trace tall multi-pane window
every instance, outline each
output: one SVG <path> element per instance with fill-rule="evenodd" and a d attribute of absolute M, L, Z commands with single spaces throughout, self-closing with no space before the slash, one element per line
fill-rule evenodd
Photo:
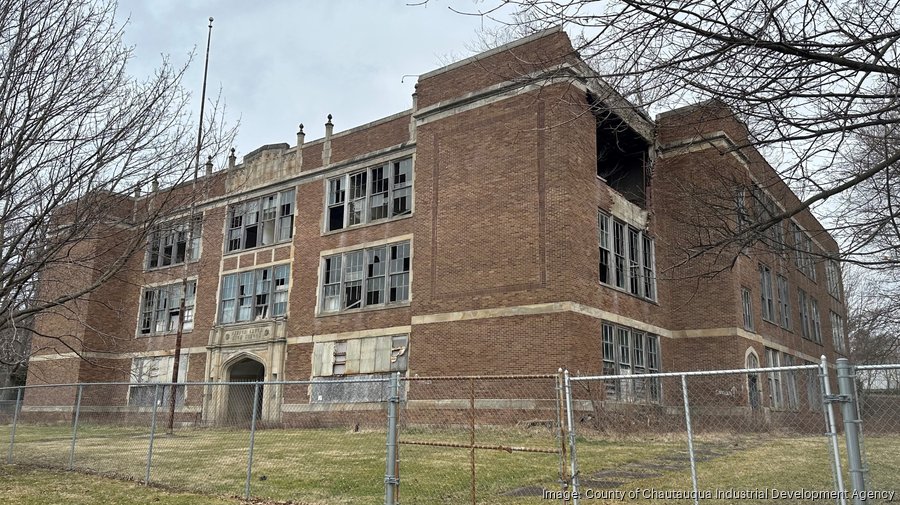
<path fill-rule="evenodd" d="M 333 231 L 361 224 L 388 219 L 410 214 L 412 210 L 412 158 L 405 158 L 384 164 L 332 178 L 327 181 L 327 203 L 326 230 Z"/>
<path fill-rule="evenodd" d="M 236 251 L 269 245 L 290 240 L 293 233 L 293 223 L 295 207 L 295 190 L 291 189 L 282 192 L 270 194 L 257 199 L 247 201 L 228 207 L 226 252 Z"/>
<path fill-rule="evenodd" d="M 289 280 L 289 264 L 230 274 L 222 277 L 220 302 L 219 321 L 222 324 L 266 319 L 285 315 L 287 311 L 287 299 Z"/>
<path fill-rule="evenodd" d="M 773 288 L 772 273 L 769 267 L 759 263 L 760 281 L 760 287 L 761 305 L 762 319 L 771 322 L 775 322 L 775 306 L 773 292 Z"/>
<path fill-rule="evenodd" d="M 839 301 L 841 301 L 841 295 L 840 268 L 836 260 L 829 259 L 825 264 L 826 279 L 827 289 L 830 295 L 831 295 Z"/>
<path fill-rule="evenodd" d="M 793 237 L 795 252 L 795 262 L 798 269 L 806 276 L 815 282 L 816 279 L 815 260 L 814 262 L 812 242 L 808 234 L 795 223 L 792 222 Z"/>
<path fill-rule="evenodd" d="M 783 376 L 784 382 L 786 406 L 790 409 L 795 409 L 799 408 L 799 398 L 796 378 L 797 374 L 796 371 L 789 370 L 784 372 Z M 797 364 L 793 356 L 785 353 L 782 353 L 782 366 L 793 366 Z"/>
<path fill-rule="evenodd" d="M 763 189 L 755 184 L 752 189 L 752 193 L 754 201 L 754 212 L 757 223 L 764 223 L 770 221 L 775 216 L 779 214 L 780 210 L 775 202 Z M 778 220 L 763 232 L 764 236 L 771 242 L 771 246 L 776 250 L 782 250 L 784 243 L 784 233 L 782 221 Z"/>
<path fill-rule="evenodd" d="M 817 299 L 810 297 L 810 305 L 811 329 L 812 340 L 818 343 L 822 344 L 821 325 L 820 316 Z"/>
<path fill-rule="evenodd" d="M 626 226 L 622 223 L 617 221 L 613 221 L 614 240 L 615 278 L 615 286 L 625 290 L 627 280 L 626 259 Z"/>
<path fill-rule="evenodd" d="M 782 375 L 781 371 L 769 371 L 767 373 L 769 390 L 770 406 L 777 409 L 783 407 Z M 765 350 L 767 363 L 767 367 L 781 367 L 780 353 L 774 349 L 766 348 Z"/>
<path fill-rule="evenodd" d="M 598 213 L 599 246 L 599 267 L 601 283 L 611 285 L 638 296 L 652 300 L 656 300 L 655 258 L 654 241 L 643 231 L 633 228 L 603 212 Z"/>
<path fill-rule="evenodd" d="M 357 309 L 370 306 L 380 306 L 409 301 L 410 242 L 398 243 L 362 249 L 324 257 L 322 265 L 321 312 L 333 312 Z"/>
<path fill-rule="evenodd" d="M 660 397 L 659 379 L 637 377 L 644 374 L 659 373 L 659 337 L 626 327 L 603 323 L 602 328 L 603 375 L 634 375 L 634 379 L 609 379 L 603 382 L 607 399 L 626 401 L 645 401 L 658 402 Z"/>
<path fill-rule="evenodd" d="M 152 232 L 148 245 L 146 265 L 147 269 L 164 267 L 182 264 L 186 261 L 195 261 L 199 259 L 202 227 L 202 215 L 194 216 L 192 223 L 189 219 L 169 222 L 158 225 Z"/>
<path fill-rule="evenodd" d="M 829 311 L 830 320 L 832 331 L 833 343 L 835 350 L 844 353 L 846 350 L 844 335 L 843 318 L 833 311 Z"/>
<path fill-rule="evenodd" d="M 791 328 L 791 312 L 789 296 L 789 288 L 787 278 L 781 275 L 777 275 L 777 287 L 778 303 L 780 314 L 780 323 L 783 328 L 790 330 Z"/>
<path fill-rule="evenodd" d="M 180 282 L 164 286 L 145 288 L 142 293 L 140 334 L 144 335 L 168 333 L 177 331 L 179 325 L 180 309 L 183 285 Z M 192 331 L 194 318 L 194 307 L 196 295 L 196 281 L 192 280 L 187 283 L 187 293 L 185 297 L 185 305 L 183 331 Z"/>
<path fill-rule="evenodd" d="M 754 330 L 752 311 L 752 300 L 750 291 L 746 288 L 741 288 L 742 310 L 744 329 L 750 331 Z"/>
<path fill-rule="evenodd" d="M 612 274 L 612 266 L 611 262 L 612 254 L 611 244 L 610 217 L 602 212 L 598 214 L 599 246 L 599 272 L 600 282 L 606 284 L 611 284 Z"/>
<path fill-rule="evenodd" d="M 809 311 L 809 298 L 806 292 L 802 289 L 798 288 L 799 321 L 801 329 L 801 336 L 804 338 L 810 339 L 812 334 L 811 331 L 811 319 Z"/>

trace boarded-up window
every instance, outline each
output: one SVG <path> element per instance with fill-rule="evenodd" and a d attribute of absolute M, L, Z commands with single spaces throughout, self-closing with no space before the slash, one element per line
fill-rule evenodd
<path fill-rule="evenodd" d="M 310 388 L 310 398 L 312 403 L 380 402 L 386 400 L 388 388 L 387 381 L 391 372 L 406 372 L 408 365 L 408 335 L 396 335 L 353 339 L 342 341 L 315 343 L 313 351 L 313 383 Z"/>

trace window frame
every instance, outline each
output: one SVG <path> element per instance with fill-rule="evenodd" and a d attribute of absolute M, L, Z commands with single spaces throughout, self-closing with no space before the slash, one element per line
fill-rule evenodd
<path fill-rule="evenodd" d="M 826 284 L 828 293 L 837 301 L 842 303 L 841 282 L 841 271 L 839 263 L 833 259 L 828 259 L 825 263 Z"/>
<path fill-rule="evenodd" d="M 243 201 L 228 206 L 226 213 L 225 232 L 223 243 L 224 254 L 228 255 L 289 242 L 293 239 L 296 211 L 297 187 L 292 187 Z M 256 226 L 255 239 L 255 245 L 247 246 L 249 229 Z M 264 243 L 267 224 L 271 222 L 271 243 Z M 238 219 L 237 210 L 241 210 L 239 225 L 235 225 Z M 256 214 L 249 223 L 251 212 Z M 237 239 L 237 245 L 233 247 L 232 243 Z M 273 211 L 271 218 L 266 212 Z"/>
<path fill-rule="evenodd" d="M 199 261 L 202 247 L 203 214 L 199 213 L 193 217 L 192 224 L 190 216 L 182 218 L 170 220 L 156 225 L 148 238 L 147 247 L 145 251 L 144 271 L 157 270 Z M 184 250 L 180 253 L 183 257 L 179 262 L 176 258 L 179 254 L 179 243 L 184 243 Z M 166 255 L 167 239 L 171 239 L 171 251 Z M 184 241 L 178 240 L 179 233 L 184 235 Z M 165 263 L 167 256 L 170 263 Z"/>
<path fill-rule="evenodd" d="M 601 328 L 602 375 L 632 375 L 637 376 L 660 373 L 661 352 L 659 335 L 603 321 Z M 613 379 L 604 381 L 604 392 L 607 400 L 634 403 L 662 403 L 662 393 L 658 376 L 645 379 Z"/>
<path fill-rule="evenodd" d="M 646 231 L 630 225 L 602 210 L 598 210 L 599 281 L 603 285 L 652 302 L 657 302 L 657 295 L 655 257 L 655 240 Z"/>
<path fill-rule="evenodd" d="M 413 253 L 411 240 L 401 240 L 328 254 L 323 254 L 320 259 L 317 308 L 316 312 L 317 316 L 350 313 L 357 311 L 381 309 L 408 305 L 411 299 L 412 259 Z M 359 293 L 352 306 L 348 306 L 348 283 L 352 283 L 349 289 L 354 290 L 358 285 Z M 376 292 L 380 293 L 379 301 L 372 303 L 370 295 Z M 375 254 L 380 251 L 384 254 L 384 260 L 378 260 Z M 329 308 L 332 300 L 336 300 L 336 308 Z M 381 287 L 372 292 L 371 285 Z M 397 290 L 397 298 L 393 299 L 395 295 L 394 290 Z M 354 268 L 348 271 L 348 265 Z"/>
<path fill-rule="evenodd" d="M 171 380 L 174 363 L 174 355 L 167 355 L 163 356 L 148 356 L 132 358 L 132 364 L 126 401 L 126 405 L 134 407 L 143 407 L 152 406 L 153 402 L 136 401 L 145 397 L 138 397 L 136 391 L 142 389 L 147 390 L 151 388 L 156 391 L 155 404 L 160 406 L 169 404 L 171 392 Z M 179 361 L 179 377 L 186 381 L 189 365 L 189 354 L 182 351 Z M 184 405 L 186 398 L 186 385 L 176 385 L 176 405 Z M 150 365 L 150 369 L 162 370 L 154 375 L 145 377 L 143 363 L 161 362 L 156 365 Z M 142 370 L 138 373 L 134 373 L 139 363 Z M 165 363 L 164 370 L 160 364 Z"/>
<path fill-rule="evenodd" d="M 410 155 L 351 171 L 325 179 L 325 209 L 323 223 L 323 233 L 334 233 L 362 226 L 395 220 L 412 215 L 414 210 L 414 157 Z M 372 174 L 381 169 L 381 176 L 377 181 L 387 181 L 382 191 L 375 191 L 375 180 Z M 398 212 L 395 204 L 399 198 L 405 198 L 406 204 L 405 210 Z M 372 218 L 374 208 L 385 208 L 386 216 Z M 373 202 L 380 194 L 385 201 L 377 207 L 373 206 Z M 333 227 L 333 223 L 339 208 L 341 225 Z M 361 204 L 361 209 L 358 214 L 352 204 Z M 404 163 L 408 163 L 408 171 L 404 172 L 402 168 Z M 355 177 L 358 181 L 356 185 L 352 184 Z M 359 194 L 360 185 L 364 194 Z M 353 215 L 358 215 L 358 219 L 352 219 Z M 404 176 L 402 182 L 399 176 Z"/>
<path fill-rule="evenodd" d="M 742 314 L 743 320 L 743 326 L 745 330 L 753 332 L 755 331 L 752 304 L 752 294 L 750 289 L 742 286 L 741 289 Z"/>
<path fill-rule="evenodd" d="M 160 284 L 142 287 L 139 300 L 138 315 L 136 337 L 140 338 L 177 333 L 180 317 L 180 305 L 182 281 L 172 283 Z M 185 321 L 181 331 L 186 332 L 192 332 L 196 314 L 196 300 L 197 278 L 193 277 L 187 280 L 188 293 L 185 297 Z M 165 327 L 163 330 L 156 329 L 163 322 Z M 164 293 L 166 295 L 164 299 L 160 296 Z M 170 300 L 174 302 L 174 306 L 170 305 Z M 159 304 L 164 301 L 164 306 Z"/>
<path fill-rule="evenodd" d="M 777 287 L 776 291 L 777 299 L 777 305 L 779 306 L 780 314 L 779 323 L 781 327 L 791 332 L 791 320 L 790 291 L 788 278 L 777 273 L 776 278 Z"/>
<path fill-rule="evenodd" d="M 259 268 L 245 270 L 223 274 L 220 279 L 217 313 L 217 325 L 243 324 L 256 321 L 273 320 L 287 317 L 288 311 L 291 280 L 291 263 L 281 263 Z M 243 319 L 241 314 L 243 310 L 249 311 L 249 318 Z M 249 292 L 242 292 L 240 288 L 248 286 L 252 288 Z M 260 289 L 262 285 L 266 289 Z"/>
<path fill-rule="evenodd" d="M 791 221 L 792 233 L 793 237 L 795 254 L 795 265 L 802 274 L 814 282 L 817 281 L 815 261 L 813 255 L 813 245 L 812 240 L 807 231 L 794 221 Z"/>
<path fill-rule="evenodd" d="M 784 392 L 782 388 L 783 380 L 781 371 L 775 370 L 769 370 L 767 373 L 767 382 L 769 389 L 769 402 L 770 408 L 779 410 L 784 408 Z M 781 353 L 774 349 L 766 347 L 765 350 L 767 368 L 775 368 L 781 366 Z"/>
<path fill-rule="evenodd" d="M 762 320 L 775 324 L 776 317 L 772 277 L 772 270 L 766 265 L 759 262 L 760 284 L 761 314 Z"/>
<path fill-rule="evenodd" d="M 844 330 L 843 317 L 832 310 L 829 310 L 829 316 L 832 332 L 832 337 L 834 349 L 838 352 L 845 354 L 846 352 L 846 340 L 844 334 Z"/>

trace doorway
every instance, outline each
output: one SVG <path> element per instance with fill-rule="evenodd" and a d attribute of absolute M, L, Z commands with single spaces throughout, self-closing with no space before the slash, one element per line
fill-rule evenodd
<path fill-rule="evenodd" d="M 237 425 L 249 424 L 252 418 L 254 393 L 255 385 L 251 384 L 237 384 L 228 386 L 226 423 Z M 246 358 L 233 364 L 228 370 L 228 382 L 262 382 L 265 377 L 265 368 L 262 363 L 250 358 Z M 258 395 L 256 399 L 257 419 L 262 415 L 263 386 L 260 386 Z"/>

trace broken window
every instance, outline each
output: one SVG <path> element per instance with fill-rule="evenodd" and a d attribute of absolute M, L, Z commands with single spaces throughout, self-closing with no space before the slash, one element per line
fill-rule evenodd
<path fill-rule="evenodd" d="M 194 216 L 193 226 L 190 226 L 189 219 L 181 220 L 162 224 L 157 226 L 151 235 L 148 248 L 146 267 L 148 269 L 163 267 L 181 264 L 187 261 L 195 261 L 199 259 L 202 221 L 202 216 Z"/>
<path fill-rule="evenodd" d="M 645 232 L 626 225 L 600 210 L 598 214 L 599 268 L 600 282 L 625 290 L 632 294 L 652 300 L 656 299 L 654 241 Z"/>
<path fill-rule="evenodd" d="M 746 288 L 741 287 L 742 311 L 744 328 L 749 331 L 754 331 L 752 311 L 752 300 L 750 291 Z"/>
<path fill-rule="evenodd" d="M 762 319 L 771 322 L 775 322 L 775 307 L 773 293 L 772 271 L 769 267 L 761 263 L 759 264 L 760 280 L 760 287 L 761 305 Z"/>
<path fill-rule="evenodd" d="M 144 335 L 168 333 L 177 331 L 179 323 L 182 288 L 182 282 L 165 286 L 144 289 L 142 296 L 140 333 Z M 193 319 L 194 303 L 196 295 L 196 280 L 187 282 L 187 293 L 185 297 L 185 311 L 183 331 L 191 331 L 193 326 Z"/>
<path fill-rule="evenodd" d="M 128 397 L 128 405 L 137 406 L 168 405 L 171 394 L 171 385 L 162 383 L 170 383 L 174 366 L 174 356 L 159 356 L 155 357 L 133 358 Z M 187 375 L 188 363 L 188 354 L 182 353 L 179 362 L 179 381 L 184 381 Z M 178 385 L 176 389 L 176 404 L 183 405 L 186 385 Z"/>
<path fill-rule="evenodd" d="M 618 326 L 603 322 L 602 329 L 603 375 L 635 375 L 659 373 L 659 337 L 626 327 Z M 658 402 L 660 398 L 660 386 L 658 377 L 648 378 L 635 377 L 628 379 L 608 379 L 604 381 L 606 398 L 610 400 L 627 401 L 643 401 Z"/>
<path fill-rule="evenodd" d="M 409 242 L 400 243 L 363 249 L 325 257 L 323 261 L 321 312 L 334 312 L 408 301 L 409 297 L 410 247 Z"/>
<path fill-rule="evenodd" d="M 313 383 L 310 388 L 311 396 L 311 403 L 335 403 L 382 402 L 388 397 L 388 378 L 392 372 L 406 372 L 408 365 L 408 335 L 392 335 L 387 336 L 370 337 L 340 341 L 315 343 L 313 349 Z"/>
<path fill-rule="evenodd" d="M 751 190 L 753 198 L 754 210 L 755 218 L 758 223 L 763 223 L 770 220 L 781 212 L 774 200 L 770 195 L 757 185 L 753 185 Z M 782 221 L 779 220 L 764 231 L 764 235 L 769 241 L 773 249 L 780 252 L 784 247 L 784 233 Z"/>
<path fill-rule="evenodd" d="M 789 297 L 789 290 L 787 278 L 781 275 L 777 275 L 777 281 L 778 287 L 777 291 L 778 297 L 778 305 L 780 309 L 781 318 L 780 323 L 783 328 L 790 330 L 791 328 L 791 313 Z"/>
<path fill-rule="evenodd" d="M 607 185 L 618 192 L 629 201 L 641 207 L 646 207 L 646 196 L 649 176 L 648 163 L 649 142 L 629 126 L 620 117 L 605 106 L 594 96 L 589 93 L 588 98 L 595 119 L 597 175 L 605 180 Z"/>
<path fill-rule="evenodd" d="M 791 224 L 793 232 L 795 254 L 795 262 L 798 269 L 807 277 L 816 282 L 816 272 L 811 238 L 800 226 L 792 222 Z"/>
<path fill-rule="evenodd" d="M 412 158 L 406 158 L 347 174 L 328 180 L 327 186 L 328 196 L 328 206 L 326 220 L 327 231 L 339 230 L 347 227 L 406 215 L 411 212 L 412 181 Z"/>
<path fill-rule="evenodd" d="M 288 240 L 292 237 L 295 193 L 294 188 L 229 207 L 227 222 L 228 227 L 226 245 L 226 252 L 235 251 L 270 245 Z"/>
<path fill-rule="evenodd" d="M 220 303 L 219 324 L 225 324 L 254 320 L 259 320 L 286 315 L 289 271 L 289 264 L 226 275 L 222 277 Z"/>
<path fill-rule="evenodd" d="M 807 339 L 811 339 L 810 319 L 808 303 L 809 303 L 807 294 L 803 289 L 799 288 L 798 289 L 799 322 L 801 327 L 801 336 Z"/>

